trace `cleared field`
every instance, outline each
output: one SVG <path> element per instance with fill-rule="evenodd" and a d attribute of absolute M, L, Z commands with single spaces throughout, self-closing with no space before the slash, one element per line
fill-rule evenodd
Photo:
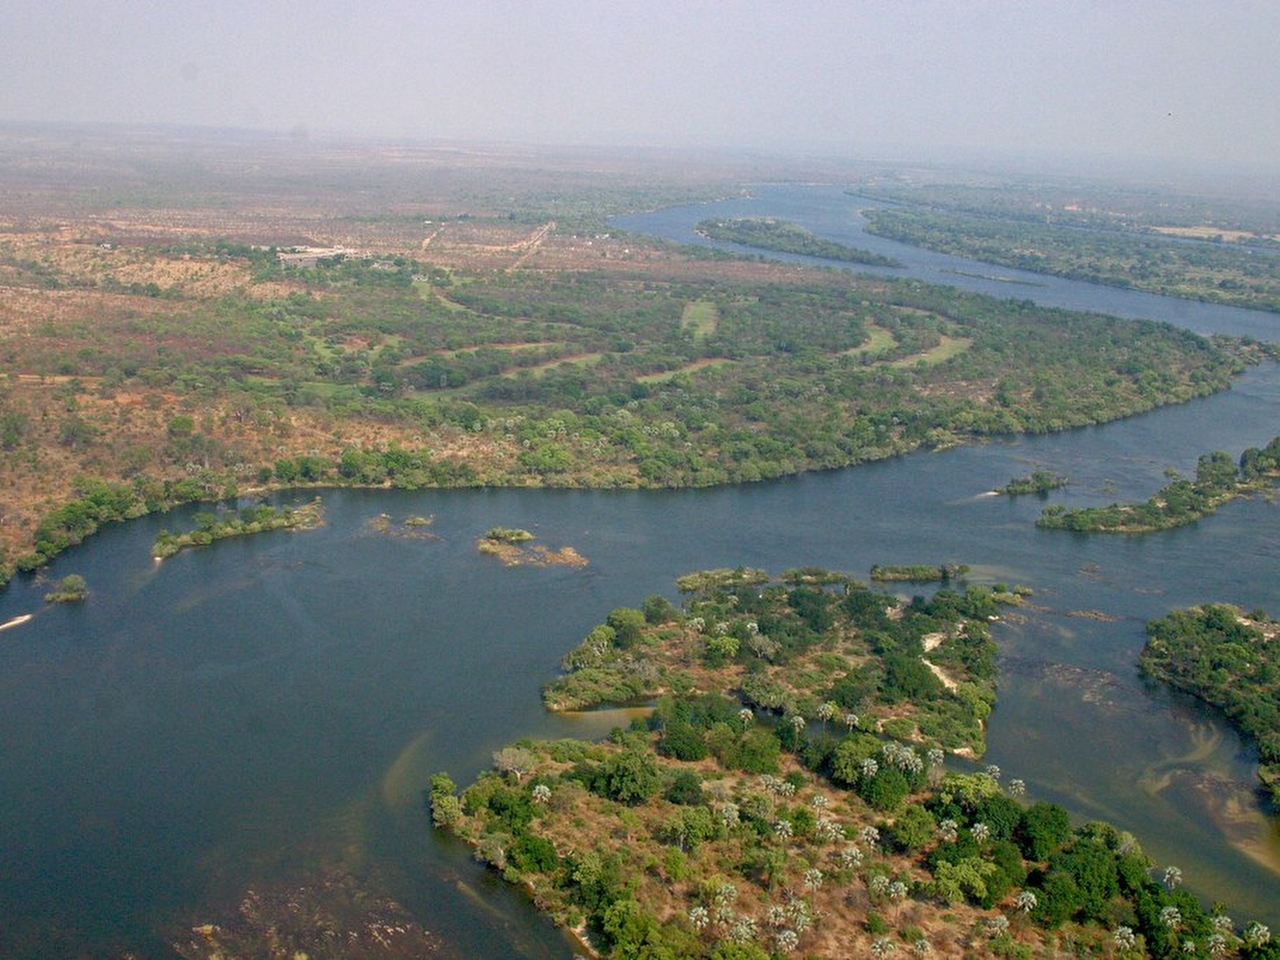
<path fill-rule="evenodd" d="M 675 370 L 645 375 L 635 378 L 638 382 L 651 384 L 669 381 L 678 376 L 714 367 L 724 367 L 732 365 L 735 361 L 725 359 L 703 358 L 685 365 Z"/>
<path fill-rule="evenodd" d="M 705 300 L 688 302 L 684 307 L 681 318 L 681 324 L 682 330 L 689 331 L 698 339 L 704 339 L 717 331 L 719 317 L 719 310 L 714 302 Z"/>
<path fill-rule="evenodd" d="M 932 366 L 950 359 L 968 350 L 972 346 L 971 338 L 942 336 L 938 345 L 930 350 L 894 361 L 889 365 L 895 367 L 907 367 L 922 364 Z"/>
<path fill-rule="evenodd" d="M 867 324 L 868 341 L 860 346 L 852 348 L 843 352 L 844 355 L 853 356 L 859 356 L 883 352 L 891 349 L 898 344 L 892 333 L 880 327 Z"/>

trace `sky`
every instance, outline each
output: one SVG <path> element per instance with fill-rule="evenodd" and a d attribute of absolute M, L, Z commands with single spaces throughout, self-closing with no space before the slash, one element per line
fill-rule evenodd
<path fill-rule="evenodd" d="M 749 149 L 773 154 L 942 157 L 959 153 L 1159 159 L 1280 171 L 1280 7 L 1278 0 L 732 0 L 524 0 L 252 0 L 12 0 L 0 16 L 0 121 L 96 121 L 245 128 L 312 136 L 348 135 L 409 141 L 474 140 L 548 144 Z"/>

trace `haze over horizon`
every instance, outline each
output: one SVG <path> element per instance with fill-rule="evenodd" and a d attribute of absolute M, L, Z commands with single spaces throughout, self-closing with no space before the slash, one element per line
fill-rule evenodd
<path fill-rule="evenodd" d="M 27 1 L 0 38 L 0 122 L 96 122 L 243 128 L 306 136 L 354 136 L 409 140 L 496 140 L 549 145 L 642 146 L 863 156 L 890 151 L 933 159 L 958 153 L 1171 162 L 1250 172 L 1280 172 L 1280 56 L 1280 5 L 1266 0 L 1158 0 L 1055 2 L 872 0 L 854 3 L 658 0 L 629 6 L 562 0 L 525 4 L 496 0 L 457 4 L 387 0 L 367 7 L 335 2 L 221 3 L 67 0 Z"/>

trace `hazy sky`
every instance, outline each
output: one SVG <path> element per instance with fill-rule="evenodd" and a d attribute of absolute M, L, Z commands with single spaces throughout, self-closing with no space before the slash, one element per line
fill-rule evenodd
<path fill-rule="evenodd" d="M 863 156 L 927 149 L 932 157 L 952 149 L 1152 157 L 1280 167 L 1280 3 L 1275 0 L 854 0 L 589 2 L 585 0 L 350 0 L 201 0 L 11 0 L 0 23 L 0 120 L 112 121 L 186 124 L 415 139 L 496 139 L 543 143 L 745 147 L 784 152 L 843 152 Z"/>

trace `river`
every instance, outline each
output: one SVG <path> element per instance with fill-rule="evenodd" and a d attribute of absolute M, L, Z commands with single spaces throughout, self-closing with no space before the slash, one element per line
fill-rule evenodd
<path fill-rule="evenodd" d="M 462 783 L 486 766 L 493 750 L 520 736 L 602 735 L 617 717 L 548 717 L 537 694 L 561 656 L 613 607 L 674 591 L 673 578 L 695 569 L 744 564 L 773 570 L 817 564 L 865 576 L 871 563 L 965 562 L 976 581 L 1022 583 L 1036 591 L 1026 616 L 998 626 L 1001 698 L 990 723 L 988 760 L 1027 782 L 1030 796 L 1062 802 L 1079 819 L 1102 817 L 1134 832 L 1158 864 L 1178 864 L 1192 893 L 1229 904 L 1235 916 L 1280 925 L 1280 824 L 1259 806 L 1251 751 L 1205 709 L 1143 683 L 1134 667 L 1146 620 L 1176 607 L 1219 598 L 1280 613 L 1280 516 L 1267 498 L 1236 502 L 1189 528 L 1135 539 L 1037 531 L 1042 499 L 990 497 L 985 492 L 1039 466 L 1067 474 L 1073 482 L 1049 500 L 1074 505 L 1144 498 L 1164 483 L 1167 467 L 1190 473 L 1200 452 L 1265 444 L 1280 424 L 1280 369 L 1252 369 L 1228 392 L 1101 427 L 912 456 L 850 469 L 732 488 L 675 492 L 531 491 L 326 492 L 323 529 L 226 541 L 155 564 L 148 549 L 159 528 L 183 526 L 193 509 L 110 527 L 50 566 L 49 579 L 79 572 L 93 591 L 83 606 L 44 606 L 44 586 L 19 579 L 0 598 L 0 622 L 31 612 L 34 619 L 0 633 L 0 956 L 169 956 L 162 933 L 208 919 L 256 885 L 282 882 L 335 862 L 395 896 L 447 944 L 441 955 L 567 957 L 571 946 L 516 893 L 474 865 L 461 845 L 431 835 L 421 796 L 429 774 L 446 768 Z M 1014 275 L 1011 271 L 923 253 L 857 233 L 856 201 L 834 188 L 777 187 L 715 208 L 716 215 L 771 214 L 805 223 L 823 235 L 890 253 L 926 278 L 1049 302 L 1180 322 L 1199 330 L 1275 335 L 1278 317 L 1038 278 L 1015 286 L 960 274 Z M 493 525 L 529 528 L 546 547 L 572 546 L 590 560 L 587 567 L 506 568 L 476 552 L 475 539 Z M 711 209 L 701 206 L 628 219 L 622 225 L 677 237 Z M 431 515 L 430 537 L 393 537 L 374 521 Z"/>

